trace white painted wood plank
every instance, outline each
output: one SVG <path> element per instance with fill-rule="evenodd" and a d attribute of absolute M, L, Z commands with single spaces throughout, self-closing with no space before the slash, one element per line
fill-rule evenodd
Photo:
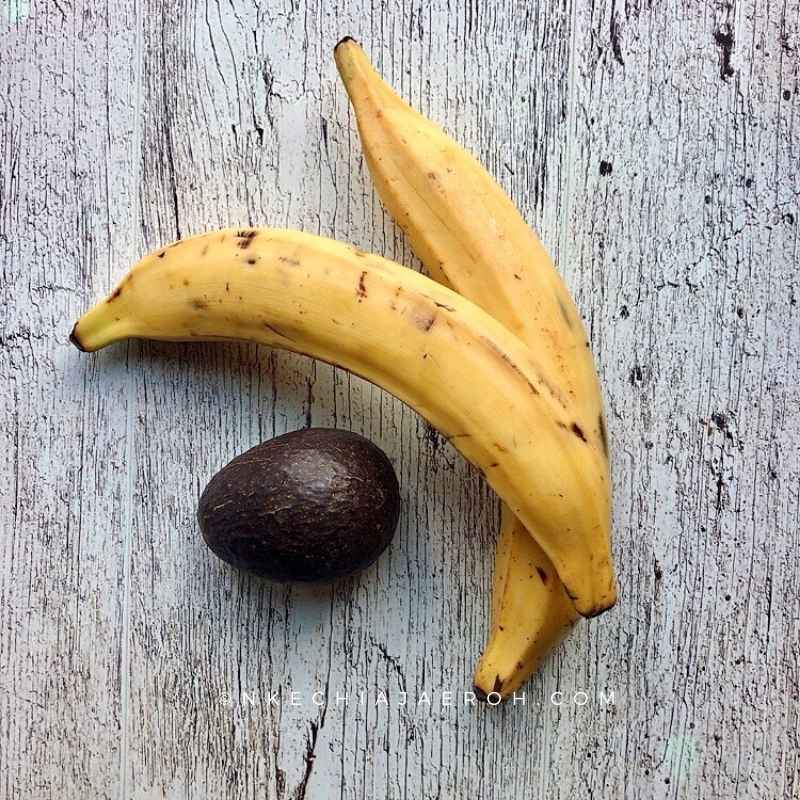
<path fill-rule="evenodd" d="M 126 472 L 129 373 L 124 349 L 93 361 L 82 360 L 67 341 L 71 318 L 105 287 L 131 254 L 129 227 L 137 191 L 137 161 L 134 155 L 135 98 L 132 86 L 113 77 L 132 71 L 135 60 L 134 21 L 123 3 L 110 4 L 111 26 L 87 6 L 43 7 L 26 18 L 27 3 L 3 3 L 0 7 L 0 301 L 0 579 L 0 796 L 7 798 L 117 797 L 120 756 L 122 616 L 126 525 L 129 506 Z"/>
<path fill-rule="evenodd" d="M 580 734 L 562 766 L 576 765 L 564 790 L 637 797 L 795 797 L 798 791 L 797 730 L 798 574 L 797 551 L 798 421 L 798 364 L 795 352 L 800 326 L 792 297 L 796 283 L 798 175 L 796 153 L 798 11 L 797 4 L 737 3 L 717 8 L 667 3 L 648 6 L 609 2 L 589 9 L 579 5 L 574 156 L 570 219 L 575 234 L 571 260 L 579 305 L 586 310 L 610 403 L 609 425 L 616 483 L 615 542 L 624 600 L 615 614 L 597 625 L 585 678 L 619 686 L 625 698 L 616 721 L 600 735 L 610 764 L 599 772 L 579 756 L 588 743 Z"/>

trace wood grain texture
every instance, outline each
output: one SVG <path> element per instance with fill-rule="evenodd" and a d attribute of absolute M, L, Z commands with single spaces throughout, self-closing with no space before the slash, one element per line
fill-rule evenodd
<path fill-rule="evenodd" d="M 0 1 L 0 658 L 0 798 L 519 798 L 795 798 L 800 792 L 800 566 L 800 387 L 797 261 L 800 214 L 800 3 L 786 2 L 419 2 L 284 2 Z M 217 225 L 268 224 L 335 236 L 417 267 L 407 245 L 375 198 L 331 52 L 345 33 L 360 39 L 384 75 L 413 103 L 479 156 L 513 196 L 559 262 L 588 325 L 607 395 L 615 484 L 615 551 L 622 579 L 618 608 L 579 627 L 527 687 L 526 705 L 475 709 L 460 702 L 486 634 L 497 503 L 476 473 L 411 411 L 375 387 L 327 365 L 254 346 L 131 344 L 83 357 L 65 341 L 71 321 L 148 248 Z M 373 568 L 332 588 L 280 587 L 234 573 L 208 555 L 194 524 L 195 502 L 207 479 L 232 457 L 265 438 L 313 423 L 362 432 L 386 450 L 398 470 L 405 506 L 396 540 Z M 328 695 L 324 708 L 310 702 L 315 689 Z M 455 692 L 454 707 L 441 707 L 443 690 Z"/>

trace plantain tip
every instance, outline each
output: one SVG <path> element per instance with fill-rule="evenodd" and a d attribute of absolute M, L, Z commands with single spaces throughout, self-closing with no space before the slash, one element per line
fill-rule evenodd
<path fill-rule="evenodd" d="M 597 617 L 614 607 L 616 603 L 616 597 L 613 600 L 598 604 L 596 604 L 585 610 L 579 610 L 579 612 L 584 618 L 589 619 Z"/>
<path fill-rule="evenodd" d="M 478 701 L 492 705 L 498 705 L 499 702 L 506 699 L 503 695 L 503 681 L 498 673 L 495 677 L 494 683 L 491 690 L 488 692 L 483 688 L 475 683 L 473 686 L 473 690 Z M 500 701 L 496 702 L 489 702 L 490 695 L 494 695 L 499 697 Z"/>
<path fill-rule="evenodd" d="M 345 36 L 337 42 L 334 48 L 334 52 L 342 45 L 348 42 L 352 42 L 358 44 L 357 40 L 350 36 Z"/>
<path fill-rule="evenodd" d="M 76 332 L 77 327 L 78 323 L 76 322 L 71 331 L 69 335 L 69 341 L 79 350 L 83 352 L 89 352 L 82 344 Z"/>

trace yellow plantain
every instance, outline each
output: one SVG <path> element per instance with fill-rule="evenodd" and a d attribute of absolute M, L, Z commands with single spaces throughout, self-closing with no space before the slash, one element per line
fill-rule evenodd
<path fill-rule="evenodd" d="M 365 155 L 381 199 L 411 240 L 412 246 L 432 276 L 483 307 L 527 343 L 554 384 L 563 387 L 573 414 L 590 445 L 600 452 L 607 479 L 607 458 L 601 396 L 585 332 L 572 299 L 535 233 L 527 225 L 512 202 L 482 166 L 433 123 L 412 109 L 380 78 L 355 40 L 343 39 L 335 50 L 336 62 L 354 109 Z M 491 634 L 475 675 L 476 688 L 487 695 L 491 690 L 507 696 L 522 684 L 578 618 L 548 558 L 521 523 L 504 506 L 495 567 Z"/>
<path fill-rule="evenodd" d="M 527 347 L 489 315 L 456 293 L 411 270 L 343 244 L 310 234 L 266 229 L 229 229 L 202 234 L 155 251 L 136 264 L 108 298 L 92 308 L 76 323 L 70 338 L 79 348 L 91 351 L 130 337 L 180 341 L 227 339 L 249 340 L 309 355 L 339 365 L 377 384 L 415 408 L 481 470 L 491 485 L 527 526 L 534 529 L 582 615 L 599 614 L 614 603 L 614 577 L 607 537 L 596 533 L 608 530 L 608 493 L 601 462 L 573 419 L 561 390 L 546 378 Z M 595 462 L 587 470 L 587 452 Z"/>
<path fill-rule="evenodd" d="M 484 697 L 493 692 L 505 698 L 515 692 L 535 671 L 552 648 L 563 639 L 578 618 L 576 611 L 554 569 L 551 561 L 525 527 L 506 504 L 501 504 L 501 524 L 497 544 L 493 585 L 491 627 L 489 641 L 477 665 L 473 681 L 477 693 Z"/>

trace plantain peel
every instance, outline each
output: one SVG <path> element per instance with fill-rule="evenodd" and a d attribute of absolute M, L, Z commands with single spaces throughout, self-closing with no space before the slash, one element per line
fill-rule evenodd
<path fill-rule="evenodd" d="M 601 392 L 586 333 L 572 298 L 548 254 L 515 205 L 484 167 L 439 127 L 410 107 L 378 74 L 359 45 L 349 37 L 338 44 L 333 55 L 353 109 L 366 160 L 382 203 L 408 236 L 413 249 L 431 276 L 481 306 L 529 346 L 550 386 L 557 387 L 572 419 L 571 430 L 587 442 L 585 470 L 602 469 L 610 506 L 607 448 Z M 526 527 L 504 506 L 495 562 L 491 634 L 475 673 L 475 689 L 484 696 L 494 692 L 507 697 L 527 679 L 576 621 L 576 613 L 549 557 L 537 543 L 539 532 Z M 595 529 L 595 535 L 607 538 L 608 530 Z"/>
<path fill-rule="evenodd" d="M 615 582 L 609 547 L 609 514 L 607 478 L 602 459 L 574 429 L 575 423 L 563 399 L 546 379 L 528 347 L 484 311 L 451 290 L 407 268 L 336 241 L 300 232 L 250 228 L 218 230 L 187 239 L 150 253 L 130 270 L 112 294 L 81 316 L 71 334 L 75 345 L 90 352 L 127 338 L 186 341 L 245 340 L 293 351 L 336 364 L 386 389 L 419 412 L 486 476 L 487 481 L 529 529 L 534 530 L 581 614 L 593 617 L 615 602 Z"/>

